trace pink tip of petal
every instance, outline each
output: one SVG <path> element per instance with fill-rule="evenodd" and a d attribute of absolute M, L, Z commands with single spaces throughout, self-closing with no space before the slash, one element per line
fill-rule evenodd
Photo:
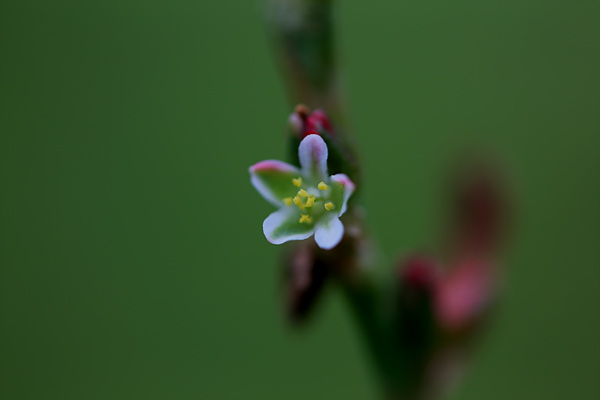
<path fill-rule="evenodd" d="M 297 171 L 297 168 L 291 165 L 281 161 L 275 160 L 266 160 L 259 162 L 250 167 L 250 172 L 265 171 L 271 171 L 288 172 Z"/>
<path fill-rule="evenodd" d="M 337 174 L 330 177 L 331 180 L 340 183 L 343 187 L 344 192 L 343 199 L 343 204 L 339 212 L 339 216 L 342 216 L 345 212 L 347 208 L 347 202 L 350 197 L 355 189 L 355 185 L 346 174 Z"/>
<path fill-rule="evenodd" d="M 337 174 L 333 176 L 330 178 L 340 183 L 345 187 L 353 191 L 355 189 L 355 185 L 346 174 Z"/>

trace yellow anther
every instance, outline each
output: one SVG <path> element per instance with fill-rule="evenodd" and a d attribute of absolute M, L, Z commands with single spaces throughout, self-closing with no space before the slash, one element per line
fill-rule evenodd
<path fill-rule="evenodd" d="M 302 211 L 305 207 L 301 200 L 300 197 L 296 196 L 293 199 L 294 204 L 298 206 Z"/>
<path fill-rule="evenodd" d="M 316 200 L 316 196 L 312 194 L 311 195 L 310 193 L 308 197 L 314 200 L 315 198 Z"/>
<path fill-rule="evenodd" d="M 302 223 L 310 223 L 312 222 L 312 218 L 308 215 L 304 214 L 300 216 L 299 222 Z"/>
<path fill-rule="evenodd" d="M 324 190 L 322 191 L 327 190 L 328 187 L 324 182 L 320 182 L 318 185 L 318 189 L 322 190 Z"/>
<path fill-rule="evenodd" d="M 290 197 L 286 198 L 283 199 L 283 200 L 286 206 L 290 206 L 292 203 L 292 198 Z"/>
<path fill-rule="evenodd" d="M 300 177 L 292 179 L 293 184 L 297 187 L 300 187 L 302 184 L 302 179 L 303 178 Z"/>
<path fill-rule="evenodd" d="M 310 197 L 306 200 L 305 207 L 309 207 L 309 208 L 313 206 L 314 204 L 314 197 Z"/>
<path fill-rule="evenodd" d="M 308 197 L 308 193 L 303 189 L 301 189 L 298 191 L 298 195 L 305 198 Z"/>
<path fill-rule="evenodd" d="M 328 202 L 324 204 L 325 209 L 328 211 L 334 210 L 335 206 L 332 202 Z"/>

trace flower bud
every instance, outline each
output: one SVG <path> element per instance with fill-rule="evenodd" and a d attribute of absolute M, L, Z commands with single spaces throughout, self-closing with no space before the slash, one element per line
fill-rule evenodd
<path fill-rule="evenodd" d="M 434 308 L 435 293 L 440 277 L 440 269 L 438 261 L 432 257 L 421 254 L 417 254 L 408 257 L 399 264 L 397 270 L 399 285 L 396 301 L 399 344 L 407 354 L 411 355 L 412 360 L 420 359 L 426 355 L 435 335 Z"/>
<path fill-rule="evenodd" d="M 298 104 L 295 108 L 294 112 L 290 115 L 288 119 L 288 123 L 294 136 L 299 139 L 302 138 L 305 131 L 306 130 L 307 118 L 310 111 L 308 107 L 302 104 Z"/>
<path fill-rule="evenodd" d="M 437 261 L 432 257 L 425 255 L 414 255 L 405 260 L 397 272 L 404 287 L 412 291 L 417 292 L 430 291 L 435 288 L 440 274 L 440 269 Z"/>
<path fill-rule="evenodd" d="M 334 137 L 334 133 L 332 127 L 332 126 L 326 113 L 322 109 L 317 109 L 311 113 L 308 117 L 306 121 L 306 130 L 314 130 L 318 132 L 325 131 Z"/>
<path fill-rule="evenodd" d="M 439 283 L 436 293 L 435 306 L 438 323 L 444 331 L 452 333 L 461 332 L 478 323 L 489 311 L 490 305 L 496 294 L 497 288 L 497 278 L 494 267 L 485 259 L 467 257 L 460 260 L 449 270 L 444 278 Z"/>
<path fill-rule="evenodd" d="M 453 200 L 452 221 L 449 231 L 449 242 L 450 258 L 448 271 L 440 282 L 436 296 L 436 310 L 438 322 L 443 330 L 450 333 L 467 333 L 474 330 L 489 312 L 491 304 L 496 297 L 499 284 L 497 264 L 499 248 L 504 235 L 508 214 L 506 185 L 496 165 L 485 160 L 479 158 L 467 158 L 451 182 L 451 196 Z"/>
<path fill-rule="evenodd" d="M 453 213 L 454 225 L 451 227 L 455 250 L 461 253 L 466 252 L 480 254 L 484 253 L 491 254 L 495 252 L 502 238 L 508 215 L 506 197 L 506 190 L 500 179 L 500 175 L 487 164 L 479 162 L 468 162 L 451 183 L 453 187 L 451 189 L 454 200 L 454 208 Z"/>

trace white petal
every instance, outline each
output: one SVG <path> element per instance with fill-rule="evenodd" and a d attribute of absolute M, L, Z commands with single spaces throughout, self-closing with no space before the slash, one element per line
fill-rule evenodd
<path fill-rule="evenodd" d="M 298 222 L 298 212 L 293 208 L 284 207 L 270 214 L 263 222 L 263 231 L 268 241 L 274 244 L 281 244 L 293 240 L 301 240 L 309 238 L 314 232 L 314 225 L 302 224 Z"/>
<path fill-rule="evenodd" d="M 251 183 L 260 194 L 268 201 L 277 206 L 283 205 L 282 199 L 293 194 L 294 190 L 291 180 L 301 175 L 299 169 L 292 165 L 278 160 L 264 160 L 250 167 L 249 170 L 251 177 Z M 287 180 L 289 186 L 289 190 L 285 185 L 282 186 L 280 180 Z"/>
<path fill-rule="evenodd" d="M 303 139 L 299 147 L 299 161 L 305 175 L 314 177 L 318 179 L 323 179 L 327 177 L 327 167 L 328 149 L 323 139 L 318 134 L 310 134 Z"/>
<path fill-rule="evenodd" d="M 347 204 L 348 200 L 354 191 L 355 189 L 355 185 L 346 174 L 337 174 L 330 177 L 331 180 L 341 183 L 344 188 L 343 200 L 342 201 L 342 206 L 340 209 L 339 216 L 342 216 L 345 212 L 347 208 Z"/>
<path fill-rule="evenodd" d="M 334 248 L 341 240 L 344 234 L 344 226 L 337 216 L 333 215 L 332 217 L 322 220 L 317 224 L 315 232 L 315 241 L 320 248 L 328 250 Z"/>

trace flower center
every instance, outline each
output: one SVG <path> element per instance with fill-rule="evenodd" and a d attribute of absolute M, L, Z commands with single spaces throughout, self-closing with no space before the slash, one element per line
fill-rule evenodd
<path fill-rule="evenodd" d="M 299 223 L 312 223 L 312 219 L 311 215 L 320 214 L 324 211 L 327 212 L 335 209 L 335 203 L 328 201 L 329 194 L 328 185 L 324 182 L 320 182 L 317 186 L 317 188 L 311 187 L 302 188 L 303 178 L 300 177 L 292 179 L 293 185 L 299 188 L 299 189 L 295 197 L 288 197 L 283 199 L 285 205 L 289 207 L 293 204 L 301 211 L 301 215 L 299 219 Z M 317 192 L 322 193 L 322 196 L 317 197 L 314 193 Z"/>

